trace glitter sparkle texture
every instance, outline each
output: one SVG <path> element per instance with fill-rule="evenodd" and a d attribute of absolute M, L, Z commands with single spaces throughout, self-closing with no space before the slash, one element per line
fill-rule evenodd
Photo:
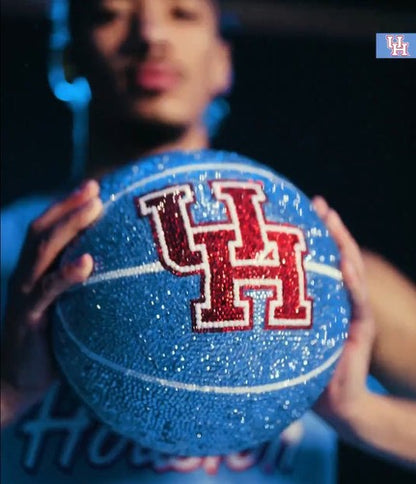
<path fill-rule="evenodd" d="M 57 323 L 54 328 L 55 353 L 65 375 L 82 399 L 114 430 L 151 448 L 178 455 L 211 455 L 239 451 L 271 439 L 310 408 L 328 382 L 347 336 L 350 308 L 339 270 L 339 253 L 326 228 L 314 212 L 307 197 L 291 183 L 269 168 L 236 153 L 208 151 L 159 155 L 128 166 L 106 177 L 102 182 L 102 197 L 105 204 L 104 215 L 65 252 L 63 263 L 89 251 L 95 259 L 95 270 L 88 282 L 67 293 L 57 304 Z"/>

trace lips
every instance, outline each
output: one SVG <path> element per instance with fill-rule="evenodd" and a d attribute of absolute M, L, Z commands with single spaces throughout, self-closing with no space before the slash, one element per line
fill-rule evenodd
<path fill-rule="evenodd" d="M 141 65 L 135 70 L 134 81 L 136 87 L 142 90 L 149 91 L 158 91 L 160 92 L 167 91 L 175 87 L 178 83 L 180 79 L 180 75 L 178 71 L 171 66 L 159 63 L 150 63 Z"/>

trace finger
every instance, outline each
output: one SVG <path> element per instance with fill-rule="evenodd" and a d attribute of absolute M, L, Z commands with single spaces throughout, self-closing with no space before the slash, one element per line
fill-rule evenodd
<path fill-rule="evenodd" d="M 330 209 L 326 218 L 325 222 L 341 253 L 344 257 L 348 258 L 355 267 L 360 277 L 364 277 L 364 264 L 363 262 L 360 248 L 354 238 L 344 224 L 336 210 Z"/>
<path fill-rule="evenodd" d="M 21 267 L 21 272 L 25 274 L 21 286 L 24 293 L 27 294 L 31 291 L 37 282 L 55 261 L 60 252 L 77 236 L 79 232 L 87 228 L 91 223 L 95 221 L 102 211 L 102 201 L 98 198 L 94 198 L 82 207 L 71 213 L 62 221 L 54 227 L 46 239 L 40 242 L 36 248 L 35 261 L 26 261 L 26 267 Z M 28 274 L 27 267 L 32 268 Z"/>
<path fill-rule="evenodd" d="M 87 180 L 77 189 L 65 199 L 52 205 L 46 212 L 33 222 L 31 228 L 34 233 L 38 234 L 47 229 L 58 222 L 69 213 L 86 204 L 91 199 L 98 197 L 100 189 L 98 182 L 94 180 Z"/>
<path fill-rule="evenodd" d="M 312 201 L 314 207 L 318 214 L 323 220 L 334 239 L 340 251 L 341 259 L 341 269 L 343 273 L 343 277 L 350 291 L 352 299 L 354 300 L 354 310 L 356 317 L 363 317 L 368 305 L 366 300 L 367 296 L 367 287 L 365 281 L 365 270 L 360 248 L 336 211 L 330 208 L 324 198 L 320 196 L 315 196 Z"/>
<path fill-rule="evenodd" d="M 344 281 L 348 289 L 351 303 L 352 313 L 351 323 L 348 332 L 348 341 L 344 352 L 350 351 L 354 356 L 356 368 L 361 360 L 362 368 L 366 368 L 368 372 L 368 364 L 371 354 L 372 347 L 375 335 L 375 323 L 369 299 L 366 281 L 357 271 L 355 266 L 348 258 L 344 257 L 341 260 L 341 267 Z"/>
<path fill-rule="evenodd" d="M 320 218 L 325 219 L 329 211 L 329 206 L 325 199 L 322 196 L 318 195 L 312 198 L 312 205 L 319 216 Z"/>
<path fill-rule="evenodd" d="M 63 200 L 54 204 L 39 217 L 30 224 L 24 244 L 17 266 L 15 279 L 17 283 L 26 275 L 28 267 L 32 267 L 39 256 L 39 245 L 53 225 L 57 223 L 71 212 L 86 204 L 90 199 L 98 196 L 99 192 L 99 184 L 94 180 L 87 180 L 76 190 L 69 196 Z"/>
<path fill-rule="evenodd" d="M 73 286 L 83 282 L 89 277 L 93 269 L 93 260 L 90 254 L 85 254 L 75 261 L 67 264 L 57 271 L 46 275 L 39 281 L 31 296 L 31 300 L 29 304 L 30 309 L 28 310 L 27 317 L 28 324 L 33 328 L 42 328 L 46 320 L 45 316 L 46 312 L 61 294 Z"/>
<path fill-rule="evenodd" d="M 375 326 L 368 294 L 365 268 L 360 248 L 351 234 L 342 221 L 338 213 L 334 209 L 329 209 L 325 219 L 325 223 L 339 248 L 341 257 L 340 266 L 343 275 L 343 279 L 349 292 L 352 310 L 352 315 L 351 324 L 349 328 L 348 343 L 343 353 L 348 354 L 348 347 L 356 360 L 357 358 L 356 367 L 361 361 L 361 369 L 366 371 L 371 353 L 372 344 L 375 333 Z M 359 352 L 356 348 L 360 348 Z"/>
<path fill-rule="evenodd" d="M 336 243 L 341 253 L 345 255 L 354 264 L 361 275 L 364 273 L 364 265 L 361 254 L 361 250 L 339 215 L 334 209 L 330 208 L 325 199 L 321 196 L 315 196 L 312 201 L 313 206 L 317 213 L 322 219 Z"/>
<path fill-rule="evenodd" d="M 366 318 L 369 314 L 368 308 L 369 306 L 367 286 L 359 274 L 354 263 L 344 256 L 341 260 L 341 270 L 343 275 L 343 279 L 349 291 L 353 309 L 353 319 L 361 319 Z"/>

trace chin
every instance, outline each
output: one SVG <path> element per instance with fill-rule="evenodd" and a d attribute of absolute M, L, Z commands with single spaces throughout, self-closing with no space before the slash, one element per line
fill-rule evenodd
<path fill-rule="evenodd" d="M 181 100 L 179 96 L 176 97 L 168 94 L 161 94 L 138 99 L 128 104 L 131 111 L 131 116 L 148 123 L 172 126 L 188 126 L 193 123 L 195 117 L 191 111 L 193 111 L 184 109 L 189 102 L 187 103 Z"/>

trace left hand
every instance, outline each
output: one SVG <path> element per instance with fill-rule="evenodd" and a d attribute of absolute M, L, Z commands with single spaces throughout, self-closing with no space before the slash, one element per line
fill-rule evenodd
<path fill-rule="evenodd" d="M 328 386 L 315 405 L 314 410 L 336 428 L 348 423 L 363 406 L 368 392 L 366 385 L 366 380 L 369 372 L 372 348 L 375 338 L 375 322 L 369 300 L 365 268 L 360 248 L 341 220 L 337 212 L 330 208 L 322 197 L 314 197 L 313 202 L 314 208 L 324 222 L 339 248 L 341 259 L 341 269 L 344 281 L 349 291 L 352 305 L 352 315 L 349 330 L 349 335 L 333 376 Z"/>
<path fill-rule="evenodd" d="M 368 390 L 366 384 L 370 369 L 371 358 L 376 335 L 376 324 L 371 305 L 366 277 L 366 270 L 360 248 L 335 211 L 331 209 L 322 197 L 317 197 L 312 201 L 316 211 L 323 220 L 339 248 L 341 259 L 340 265 L 344 281 L 349 291 L 352 307 L 352 315 L 347 339 L 333 376 L 328 385 L 314 406 L 314 410 L 337 430 L 340 437 L 359 447 L 369 450 L 403 465 L 415 468 L 416 464 L 416 402 L 388 395 L 374 394 Z M 388 273 L 383 275 L 388 279 Z"/>

